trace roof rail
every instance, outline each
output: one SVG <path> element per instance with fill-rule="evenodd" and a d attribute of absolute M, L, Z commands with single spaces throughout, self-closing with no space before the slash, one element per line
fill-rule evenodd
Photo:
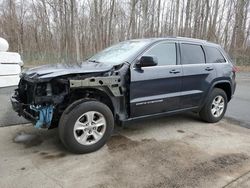
<path fill-rule="evenodd" d="M 208 42 L 205 40 L 193 38 L 183 37 L 177 37 L 175 38 L 180 39 L 190 41 L 205 42 Z"/>

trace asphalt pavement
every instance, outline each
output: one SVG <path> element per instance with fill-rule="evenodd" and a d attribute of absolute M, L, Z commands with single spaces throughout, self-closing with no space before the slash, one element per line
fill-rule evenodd
<path fill-rule="evenodd" d="M 237 122 L 242 126 L 249 128 L 250 128 L 250 73 L 238 73 L 237 76 L 237 82 L 236 91 L 234 95 L 232 100 L 229 102 L 228 107 L 226 114 L 226 118 L 230 119 Z"/>
<path fill-rule="evenodd" d="M 238 73 L 237 76 L 237 86 L 235 94 L 233 98 L 228 105 L 228 109 L 226 114 L 226 118 L 230 120 L 235 122 L 235 123 L 244 127 L 250 128 L 250 108 L 249 110 L 250 104 L 250 73 Z M 10 101 L 10 97 L 11 95 L 14 91 L 15 87 L 9 87 L 5 88 L 1 88 L 0 91 L 0 126 L 5 126 L 28 123 L 28 121 L 21 117 L 17 116 L 17 114 L 12 110 Z"/>
<path fill-rule="evenodd" d="M 23 118 L 18 116 L 17 113 L 12 110 L 10 99 L 11 94 L 13 93 L 16 87 L 7 87 L 3 88 L 0 88 L 0 126 L 6 126 L 19 124 L 23 124 L 29 122 Z"/>

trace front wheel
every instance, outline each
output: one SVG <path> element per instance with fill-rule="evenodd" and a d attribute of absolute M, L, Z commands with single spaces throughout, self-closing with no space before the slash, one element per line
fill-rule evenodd
<path fill-rule="evenodd" d="M 114 120 L 113 115 L 109 107 L 102 103 L 98 101 L 85 101 L 81 102 L 77 101 L 68 107 L 63 114 L 60 120 L 59 125 L 59 132 L 60 138 L 63 143 L 71 152 L 80 154 L 92 152 L 97 150 L 103 146 L 111 135 L 114 127 Z"/>
<path fill-rule="evenodd" d="M 220 121 L 223 117 L 226 111 L 227 107 L 227 98 L 226 94 L 222 89 L 216 88 L 211 92 L 211 93 L 206 102 L 204 106 L 200 112 L 200 115 L 201 119 L 210 123 L 214 123 Z"/>

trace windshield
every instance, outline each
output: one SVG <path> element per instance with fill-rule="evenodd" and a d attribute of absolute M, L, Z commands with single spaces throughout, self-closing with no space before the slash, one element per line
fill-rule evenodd
<path fill-rule="evenodd" d="M 89 59 L 87 60 L 99 63 L 98 62 L 107 64 L 112 65 L 118 64 L 126 61 L 132 56 L 139 52 L 142 48 L 146 46 L 150 42 L 147 40 L 133 40 L 129 41 L 125 41 L 117 44 L 105 49 L 102 51 L 98 53 Z"/>

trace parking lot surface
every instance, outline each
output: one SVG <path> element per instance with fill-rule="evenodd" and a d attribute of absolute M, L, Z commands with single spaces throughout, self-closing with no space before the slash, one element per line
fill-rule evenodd
<path fill-rule="evenodd" d="M 50 131 L 36 130 L 30 125 L 25 125 L 6 127 L 2 127 L 0 133 L 0 146 L 1 150 L 0 159 L 0 187 L 96 187 L 115 187 L 224 187 L 238 187 L 244 186 L 249 187 L 250 153 L 250 130 L 236 125 L 228 120 L 224 120 L 216 124 L 210 124 L 201 122 L 196 116 L 191 114 L 177 117 L 169 117 L 133 123 L 123 128 L 117 128 L 114 135 L 103 148 L 96 152 L 83 155 L 75 155 L 66 151 L 60 142 L 57 134 L 58 128 Z M 25 139 L 20 139 L 20 135 L 28 137 Z"/>
<path fill-rule="evenodd" d="M 99 188 L 114 187 L 187 187 L 250 187 L 250 128 L 250 118 L 249 114 L 250 98 L 250 73 L 238 73 L 237 78 L 237 88 L 234 98 L 229 104 L 225 119 L 216 124 L 209 124 L 202 122 L 195 114 L 188 114 L 149 120 L 130 124 L 123 128 L 117 127 L 113 136 L 103 148 L 94 153 L 82 155 L 74 155 L 65 150 L 58 137 L 58 129 L 50 130 L 37 130 L 25 120 L 19 117 L 12 111 L 9 98 L 15 87 L 0 89 L 0 99 L 1 103 L 0 110 L 0 158 L 0 187 L 81 187 L 95 187 Z"/>

